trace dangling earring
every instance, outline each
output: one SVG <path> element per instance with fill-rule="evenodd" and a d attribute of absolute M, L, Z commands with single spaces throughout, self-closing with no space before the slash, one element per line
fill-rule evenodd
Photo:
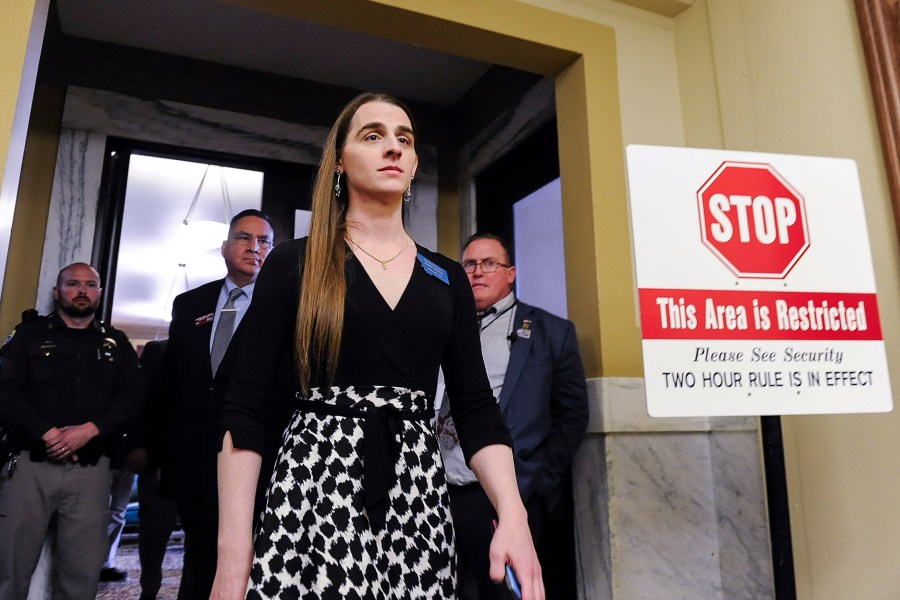
<path fill-rule="evenodd" d="M 342 173 L 340 169 L 334 169 L 337 177 L 336 182 L 334 188 L 335 196 L 340 197 L 342 189 L 341 190 L 340 180 Z"/>
<path fill-rule="evenodd" d="M 403 200 L 408 203 L 411 199 L 411 187 L 412 181 L 414 177 L 411 177 L 410 185 L 403 195 Z"/>

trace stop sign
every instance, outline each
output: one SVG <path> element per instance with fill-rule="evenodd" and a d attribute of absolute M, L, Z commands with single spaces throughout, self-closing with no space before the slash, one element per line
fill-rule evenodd
<path fill-rule="evenodd" d="M 809 247 L 809 237 L 803 197 L 798 193 L 769 164 L 733 162 L 727 161 L 722 163 L 697 192 L 702 240 L 739 278 L 784 278 Z"/>

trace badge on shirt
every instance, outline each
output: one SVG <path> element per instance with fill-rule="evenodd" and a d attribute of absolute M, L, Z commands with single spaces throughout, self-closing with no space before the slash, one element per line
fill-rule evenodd
<path fill-rule="evenodd" d="M 205 324 L 213 321 L 215 314 L 210 312 L 209 314 L 196 318 L 194 322 L 194 326 L 201 326 Z"/>
<path fill-rule="evenodd" d="M 436 264 L 432 261 L 425 257 L 419 252 L 416 257 L 426 272 L 428 274 L 448 285 L 450 284 L 447 271 Z"/>
<path fill-rule="evenodd" d="M 10 334 L 6 337 L 0 346 L 0 348 L 5 347 L 13 338 L 17 330 L 13 329 Z"/>
<path fill-rule="evenodd" d="M 516 332 L 517 337 L 523 339 L 529 339 L 532 333 L 531 328 L 531 319 L 524 319 L 521 327 Z"/>
<path fill-rule="evenodd" d="M 97 351 L 97 356 L 98 360 L 104 360 L 111 363 L 116 361 L 115 350 L 117 347 L 117 343 L 113 338 L 107 337 L 103 341 Z"/>

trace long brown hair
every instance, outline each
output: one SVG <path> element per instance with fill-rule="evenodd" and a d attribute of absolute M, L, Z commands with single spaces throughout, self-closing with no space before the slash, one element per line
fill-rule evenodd
<path fill-rule="evenodd" d="M 295 350 L 299 383 L 304 394 L 309 394 L 314 367 L 318 374 L 326 375 L 329 386 L 333 383 L 338 361 L 342 336 L 346 282 L 344 269 L 347 253 L 345 242 L 348 195 L 346 177 L 343 182 L 341 195 L 335 194 L 335 171 L 346 141 L 351 121 L 360 107 L 371 102 L 384 102 L 398 106 L 406 113 L 415 133 L 415 125 L 409 109 L 398 99 L 379 93 L 364 93 L 357 96 L 345 106 L 328 134 L 314 185 L 311 207 L 311 221 L 302 274 L 300 296 L 295 327 Z"/>

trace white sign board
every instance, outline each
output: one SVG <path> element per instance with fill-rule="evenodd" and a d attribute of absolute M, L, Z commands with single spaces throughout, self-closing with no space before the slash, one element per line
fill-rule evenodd
<path fill-rule="evenodd" d="M 856 162 L 844 159 L 632 145 L 626 150 L 637 285 L 639 290 L 645 381 L 650 416 L 709 416 L 879 412 L 892 410 L 890 383 Z"/>

